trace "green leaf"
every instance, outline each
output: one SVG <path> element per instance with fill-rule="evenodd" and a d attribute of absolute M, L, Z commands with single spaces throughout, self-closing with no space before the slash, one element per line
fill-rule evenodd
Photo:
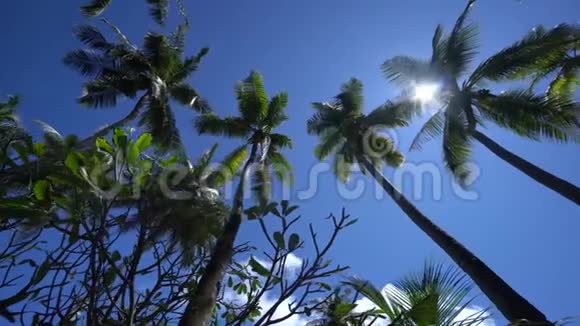
<path fill-rule="evenodd" d="M 333 312 L 333 315 L 339 318 L 339 319 L 344 317 L 349 314 L 352 310 L 356 308 L 357 304 L 353 303 L 342 303 L 338 304 Z"/>
<path fill-rule="evenodd" d="M 329 291 L 333 288 L 328 284 L 321 282 L 317 282 L 319 283 L 316 283 L 319 287 Z"/>
<path fill-rule="evenodd" d="M 140 153 L 141 153 L 147 149 L 151 145 L 152 141 L 152 135 L 149 133 L 144 133 L 142 134 L 141 134 L 135 143 L 139 152 Z"/>
<path fill-rule="evenodd" d="M 228 277 L 227 285 L 230 289 L 233 285 L 233 281 L 232 277 Z"/>
<path fill-rule="evenodd" d="M 298 246 L 300 242 L 300 238 L 298 234 L 294 233 L 290 235 L 288 243 L 288 248 L 290 251 L 295 250 Z"/>
<path fill-rule="evenodd" d="M 101 137 L 99 137 L 98 139 L 97 137 L 96 144 L 97 148 L 106 152 L 113 155 L 114 151 L 112 147 L 108 142 L 107 140 Z"/>
<path fill-rule="evenodd" d="M 49 271 L 51 266 L 50 261 L 51 260 L 47 257 L 39 267 L 36 271 L 32 284 L 35 285 L 41 282 L 47 274 Z"/>
<path fill-rule="evenodd" d="M 44 143 L 36 142 L 33 145 L 33 150 L 34 154 L 38 157 L 43 156 L 45 153 L 45 147 Z"/>
<path fill-rule="evenodd" d="M 287 200 L 282 200 L 280 203 L 281 207 L 283 212 L 286 211 L 287 207 L 288 209 L 289 201 Z"/>
<path fill-rule="evenodd" d="M 47 198 L 48 193 L 47 195 L 49 184 L 50 183 L 46 180 L 40 180 L 36 181 L 33 187 L 33 191 L 35 195 L 35 196 L 38 200 L 43 201 Z"/>
<path fill-rule="evenodd" d="M 288 216 L 299 207 L 297 205 L 293 205 L 293 206 L 288 207 L 284 209 L 283 208 L 283 212 L 284 216 Z"/>
<path fill-rule="evenodd" d="M 285 243 L 284 238 L 281 232 L 277 231 L 275 233 L 274 231 L 273 237 L 277 244 L 279 249 L 285 249 Z"/>
<path fill-rule="evenodd" d="M 123 149 L 126 147 L 127 143 L 127 136 L 124 130 L 118 128 L 114 130 L 113 141 L 114 144 L 119 148 Z"/>
<path fill-rule="evenodd" d="M 264 266 L 252 257 L 251 258 L 249 261 L 249 264 L 253 271 L 262 276 L 266 277 L 270 275 L 270 271 Z"/>
<path fill-rule="evenodd" d="M 121 260 L 122 257 L 121 256 L 120 252 L 117 250 L 115 250 L 111 255 L 111 259 L 113 262 L 117 262 L 117 261 Z"/>
<path fill-rule="evenodd" d="M 29 159 L 28 154 L 26 149 L 22 144 L 18 143 L 14 143 L 12 146 L 14 150 L 18 153 L 19 157 L 23 162 L 28 164 L 29 163 Z"/>
<path fill-rule="evenodd" d="M 109 268 L 105 273 L 103 281 L 103 285 L 106 287 L 109 287 L 114 281 L 116 277 L 116 273 L 114 269 L 113 268 Z"/>
<path fill-rule="evenodd" d="M 282 216 L 278 210 L 277 207 L 274 206 L 271 210 L 270 212 L 276 216 L 280 218 L 282 218 Z"/>
<path fill-rule="evenodd" d="M 140 153 L 136 143 L 130 143 L 129 146 L 127 153 L 126 159 L 128 163 L 133 164 L 137 161 L 137 157 L 138 158 Z"/>
<path fill-rule="evenodd" d="M 70 152 L 67 156 L 65 160 L 65 166 L 74 174 L 78 176 L 79 175 L 80 161 L 80 160 L 77 154 L 73 152 Z"/>

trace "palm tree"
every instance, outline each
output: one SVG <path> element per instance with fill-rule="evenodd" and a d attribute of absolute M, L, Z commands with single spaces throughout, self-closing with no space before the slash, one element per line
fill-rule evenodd
<path fill-rule="evenodd" d="M 166 16 L 168 15 L 169 0 L 146 0 L 149 8 L 149 12 L 152 18 L 160 25 L 164 25 Z M 91 0 L 88 4 L 81 6 L 80 10 L 84 15 L 89 17 L 93 17 L 101 15 L 104 11 L 112 2 L 112 0 Z M 180 8 L 180 12 L 184 15 L 184 8 L 182 0 L 177 0 L 178 4 Z"/>
<path fill-rule="evenodd" d="M 245 159 L 249 146 L 249 155 L 241 171 L 239 183 L 236 190 L 230 215 L 223 232 L 215 245 L 214 252 L 196 289 L 187 306 L 179 326 L 195 326 L 204 325 L 211 315 L 217 297 L 218 285 L 223 278 L 233 253 L 234 243 L 242 220 L 243 208 L 244 190 L 248 175 L 252 174 L 252 188 L 256 199 L 263 208 L 266 204 L 269 198 L 271 184 L 270 174 L 271 170 L 285 183 L 292 170 L 290 164 L 280 152 L 281 149 L 291 147 L 291 139 L 282 134 L 274 133 L 274 129 L 287 119 L 284 109 L 287 105 L 288 97 L 286 93 L 278 93 L 269 100 L 264 88 L 263 80 L 259 73 L 252 71 L 248 77 L 237 85 L 236 90 L 239 116 L 221 118 L 212 114 L 201 115 L 196 122 L 196 127 L 200 133 L 204 133 L 244 139 L 244 144 L 233 151 L 231 155 L 241 160 Z"/>
<path fill-rule="evenodd" d="M 476 53 L 475 37 L 477 33 L 475 26 L 465 23 L 469 11 L 476 0 L 469 0 L 467 6 L 458 19 L 450 35 L 444 38 L 442 27 L 438 25 L 432 43 L 433 55 L 429 61 L 400 56 L 386 61 L 383 66 L 386 77 L 391 80 L 400 83 L 408 95 L 411 88 L 422 82 L 434 82 L 440 84 L 437 99 L 442 106 L 424 125 L 412 143 L 411 149 L 419 149 L 422 144 L 436 136 L 443 134 L 443 156 L 448 168 L 462 182 L 468 178 L 470 172 L 466 163 L 471 153 L 470 143 L 473 138 L 500 158 L 543 185 L 575 203 L 580 205 L 580 188 L 548 172 L 507 150 L 476 128 L 483 125 L 483 120 L 488 120 L 521 136 L 536 140 L 543 138 L 564 142 L 572 139 L 564 130 L 574 125 L 573 103 L 567 99 L 535 95 L 530 90 L 516 90 L 494 94 L 482 85 L 487 80 L 502 80 L 538 65 L 561 52 L 577 39 L 578 32 L 575 28 L 565 25 L 560 25 L 544 33 L 530 35 L 481 63 L 459 87 L 458 79 L 464 75 Z"/>
<path fill-rule="evenodd" d="M 342 91 L 335 99 L 333 103 L 313 103 L 316 114 L 308 120 L 307 127 L 309 133 L 320 136 L 320 142 L 315 151 L 317 158 L 322 160 L 333 154 L 335 155 L 334 172 L 340 180 L 347 180 L 352 164 L 358 164 L 364 172 L 374 177 L 384 190 L 417 226 L 439 245 L 480 288 L 509 320 L 528 319 L 541 322 L 547 320 L 544 315 L 513 289 L 482 261 L 450 235 L 431 221 L 422 213 L 394 186 L 380 172 L 380 163 L 385 162 L 390 165 L 397 166 L 403 162 L 403 156 L 393 146 L 392 140 L 378 134 L 378 128 L 406 126 L 409 113 L 407 105 L 387 103 L 374 110 L 367 115 L 363 114 L 363 87 L 361 82 L 353 78 L 342 86 Z"/>
<path fill-rule="evenodd" d="M 179 148 L 181 144 L 179 132 L 175 124 L 175 118 L 170 106 L 170 100 L 204 114 L 210 110 L 208 105 L 186 81 L 197 69 L 202 58 L 209 52 L 205 47 L 195 55 L 183 59 L 185 30 L 180 28 L 169 37 L 155 33 L 149 33 L 145 36 L 142 49 L 135 46 L 114 26 L 110 24 L 120 40 L 115 43 L 109 42 L 99 30 L 92 26 L 84 25 L 75 29 L 75 35 L 88 48 L 71 51 L 64 57 L 64 63 L 90 78 L 85 82 L 83 94 L 78 100 L 82 105 L 97 108 L 111 107 L 116 105 L 119 98 L 124 97 L 137 99 L 134 108 L 126 117 L 102 129 L 82 142 L 86 146 L 93 146 L 96 138 L 103 136 L 116 128 L 125 126 L 140 116 L 139 125 L 144 126 L 146 132 L 151 133 L 156 144 L 164 148 Z"/>
<path fill-rule="evenodd" d="M 573 95 L 580 81 L 579 77 L 580 71 L 580 56 L 578 56 L 577 51 L 580 46 L 580 30 L 576 29 L 571 36 L 572 42 L 555 49 L 548 55 L 544 54 L 533 66 L 520 68 L 513 71 L 510 75 L 505 77 L 512 79 L 532 78 L 532 83 L 529 89 L 533 89 L 540 81 L 550 78 L 550 82 L 546 95 L 553 98 L 558 97 L 570 100 L 573 100 Z M 546 37 L 550 30 L 546 30 L 543 26 L 536 26 L 526 37 L 526 39 L 533 40 L 541 40 Z"/>
<path fill-rule="evenodd" d="M 233 171 L 238 171 L 244 161 L 236 152 L 226 156 L 220 163 L 220 170 L 212 170 L 210 165 L 213 161 L 218 144 L 214 144 L 211 148 L 202 154 L 194 165 L 188 161 L 188 168 L 179 184 L 171 186 L 172 194 L 164 193 L 165 190 L 157 186 L 163 175 L 163 170 L 167 171 L 167 164 L 159 160 L 153 161 L 155 165 L 151 174 L 161 177 L 156 178 L 152 185 L 144 187 L 145 207 L 142 207 L 139 219 L 132 221 L 126 226 L 137 225 L 145 225 L 156 232 L 158 236 L 170 235 L 166 238 L 172 242 L 180 244 L 184 262 L 191 262 L 195 258 L 196 250 L 200 245 L 207 245 L 212 239 L 220 234 L 229 212 L 228 208 L 219 196 L 218 189 L 234 177 Z"/>
<path fill-rule="evenodd" d="M 372 313 L 385 315 L 389 320 L 390 325 L 409 326 L 431 325 L 444 326 L 460 326 L 481 325 L 488 317 L 487 310 L 476 311 L 464 319 L 460 319 L 463 311 L 472 303 L 473 299 L 468 297 L 472 287 L 461 272 L 452 267 L 446 268 L 438 264 L 426 263 L 421 273 L 411 274 L 401 280 L 387 286 L 381 291 L 365 280 L 354 278 L 349 279 L 346 283 L 367 298 L 377 307 Z"/>
<path fill-rule="evenodd" d="M 15 144 L 20 143 L 30 138 L 27 132 L 21 127 L 16 114 L 16 108 L 19 102 L 19 98 L 15 96 L 9 96 L 6 101 L 0 101 L 0 172 L 7 166 L 14 166 L 14 162 L 10 157 L 10 151 L 14 146 Z"/>

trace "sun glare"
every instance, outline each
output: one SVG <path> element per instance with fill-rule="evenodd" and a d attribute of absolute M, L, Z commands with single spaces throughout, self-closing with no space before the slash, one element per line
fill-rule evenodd
<path fill-rule="evenodd" d="M 431 101 L 433 100 L 438 89 L 438 86 L 434 84 L 420 84 L 415 87 L 415 97 L 414 95 L 415 100 L 421 101 L 422 103 L 426 103 Z"/>

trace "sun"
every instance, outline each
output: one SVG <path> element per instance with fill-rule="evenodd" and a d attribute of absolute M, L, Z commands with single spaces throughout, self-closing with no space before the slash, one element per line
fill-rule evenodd
<path fill-rule="evenodd" d="M 433 100 L 438 90 L 438 85 L 434 84 L 420 84 L 416 86 L 415 87 L 415 93 L 414 98 L 419 101 L 423 103 L 425 103 L 429 102 Z"/>

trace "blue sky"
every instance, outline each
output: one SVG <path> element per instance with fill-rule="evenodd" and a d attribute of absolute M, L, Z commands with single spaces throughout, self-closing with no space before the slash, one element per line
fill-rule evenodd
<path fill-rule="evenodd" d="M 309 172 L 316 163 L 312 153 L 316 139 L 306 134 L 305 121 L 311 114 L 310 102 L 327 100 L 337 93 L 341 83 L 354 76 L 365 83 L 366 108 L 370 110 L 397 93 L 382 77 L 379 67 L 384 60 L 398 54 L 426 57 L 430 55 L 430 42 L 435 25 L 442 22 L 449 31 L 464 2 L 455 0 L 361 1 L 334 0 L 308 1 L 277 1 L 255 0 L 230 2 L 185 0 L 192 25 L 187 49 L 192 54 L 203 46 L 210 46 L 210 52 L 191 82 L 210 102 L 219 114 L 235 113 L 234 83 L 247 75 L 251 68 L 263 73 L 269 94 L 284 90 L 290 94 L 289 119 L 280 130 L 294 138 L 295 148 L 287 154 L 295 168 L 296 190 L 307 188 Z M 473 251 L 517 290 L 553 319 L 580 314 L 577 295 L 580 291 L 579 211 L 578 207 L 539 185 L 495 157 L 486 149 L 476 144 L 473 159 L 481 169 L 481 176 L 471 188 L 479 194 L 478 200 L 465 201 L 452 194 L 449 174 L 442 169 L 442 200 L 433 199 L 428 189 L 416 203 L 421 210 Z M 85 22 L 77 10 L 81 2 L 50 1 L 9 1 L 0 13 L 2 54 L 0 95 L 17 94 L 22 95 L 21 116 L 27 126 L 33 127 L 32 119 L 43 120 L 65 134 L 87 135 L 98 127 L 122 117 L 132 104 L 129 100 L 108 111 L 93 111 L 81 107 L 74 101 L 81 91 L 82 78 L 61 63 L 65 51 L 79 47 L 71 32 L 72 26 Z M 351 265 L 353 273 L 382 285 L 420 267 L 426 257 L 449 263 L 445 254 L 414 226 L 389 198 L 375 199 L 373 183 L 367 181 L 367 190 L 361 198 L 347 200 L 338 195 L 335 178 L 327 172 L 320 175 L 318 190 L 314 198 L 297 202 L 304 219 L 325 229 L 323 217 L 344 207 L 360 220 L 338 240 L 333 252 L 334 262 Z M 551 26 L 561 22 L 578 22 L 579 0 L 481 0 L 470 18 L 480 26 L 480 60 L 516 40 L 538 23 Z M 505 131 L 489 126 L 486 133 L 509 149 L 553 173 L 576 184 L 580 184 L 578 147 L 551 143 L 538 143 L 518 138 Z M 138 44 L 144 31 L 159 29 L 147 16 L 143 1 L 116 1 L 105 15 Z M 216 139 L 197 135 L 192 128 L 192 113 L 175 106 L 183 138 L 192 157 L 209 147 Z M 407 161 L 413 163 L 427 162 L 441 167 L 440 140 L 434 140 L 421 152 L 408 152 Z M 402 148 L 405 152 L 419 125 L 396 131 Z M 248 222 L 242 229 L 241 240 L 255 239 L 259 232 L 257 223 Z M 234 146 L 235 142 L 219 139 L 222 154 Z M 481 296 L 476 303 L 486 306 L 489 302 Z M 174 27 L 178 17 L 171 16 L 168 25 Z M 403 191 L 411 195 L 413 190 L 408 184 Z"/>

